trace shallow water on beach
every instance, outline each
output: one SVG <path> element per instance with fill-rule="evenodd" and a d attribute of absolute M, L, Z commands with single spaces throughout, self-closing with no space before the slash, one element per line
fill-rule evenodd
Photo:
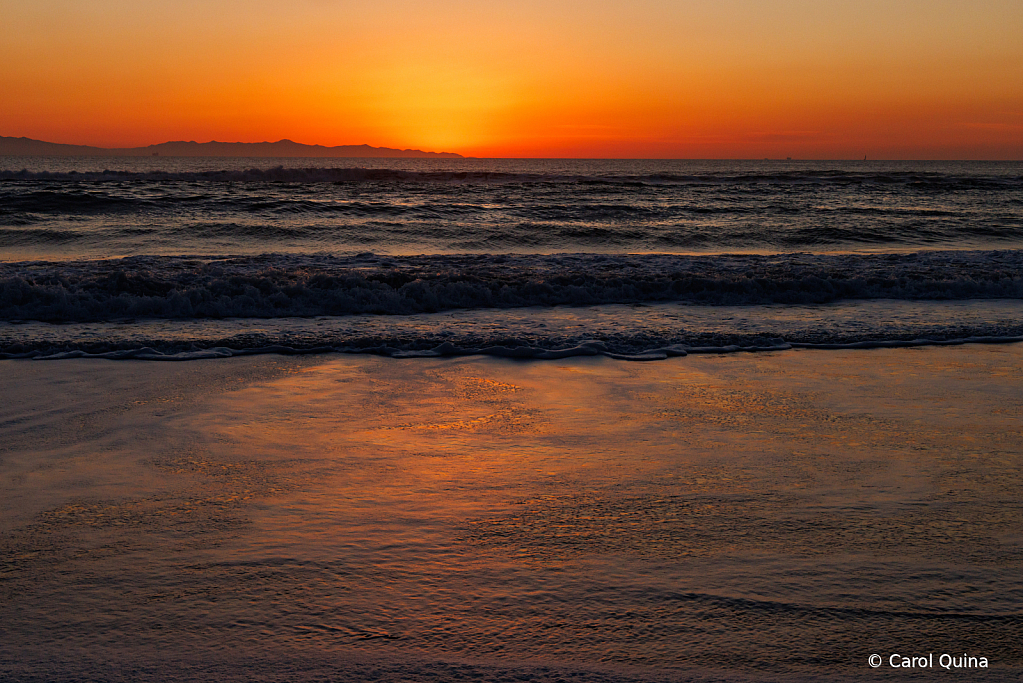
<path fill-rule="evenodd" d="M 645 366 L 595 358 L 537 363 L 478 358 L 395 360 L 361 356 L 269 357 L 173 364 L 71 360 L 59 363 L 5 362 L 4 387 L 19 399 L 0 408 L 5 443 L 0 448 L 0 671 L 64 681 L 83 677 L 233 680 L 338 678 L 524 680 L 760 680 L 949 675 L 945 670 L 871 670 L 868 655 L 946 653 L 986 656 L 992 668 L 967 673 L 991 680 L 1016 680 L 1023 671 L 1023 550 L 1021 345 L 683 357 Z"/>

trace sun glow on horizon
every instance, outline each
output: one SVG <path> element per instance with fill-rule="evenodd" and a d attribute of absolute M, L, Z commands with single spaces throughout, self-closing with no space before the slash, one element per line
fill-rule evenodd
<path fill-rule="evenodd" d="M 286 138 L 317 145 L 357 144 L 456 152 L 472 156 L 672 157 L 933 158 L 1023 158 L 1023 3 L 993 0 L 966 5 L 939 0 L 833 2 L 726 0 L 647 0 L 625 5 L 604 0 L 547 2 L 333 2 L 300 0 L 287 4 L 230 1 L 132 4 L 122 0 L 33 3 L 0 0 L 5 21 L 0 27 L 0 88 L 15 105 L 0 112 L 0 134 L 98 146 L 134 146 L 179 139 L 256 142 Z"/>

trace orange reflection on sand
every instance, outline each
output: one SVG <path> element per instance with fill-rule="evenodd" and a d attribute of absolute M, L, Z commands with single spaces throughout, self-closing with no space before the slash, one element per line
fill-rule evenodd
<path fill-rule="evenodd" d="M 1019 344 L 685 357 L 653 363 L 627 363 L 599 357 L 532 363 L 482 358 L 400 360 L 362 356 L 256 357 L 162 365 L 84 360 L 13 363 L 3 369 L 19 400 L 0 406 L 9 442 L 1 462 L 0 615 L 18 647 L 43 653 L 124 648 L 133 661 L 168 649 L 360 654 L 382 657 L 477 658 L 672 668 L 714 666 L 754 649 L 764 661 L 808 641 L 823 654 L 879 625 L 906 643 L 936 642 L 970 613 L 962 647 L 1020 661 L 1013 595 L 1019 591 L 1023 435 L 1019 429 L 1023 348 Z M 828 663 L 851 673 L 864 665 Z"/>

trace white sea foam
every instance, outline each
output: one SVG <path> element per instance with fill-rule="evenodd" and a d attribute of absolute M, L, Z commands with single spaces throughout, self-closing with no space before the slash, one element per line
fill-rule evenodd
<path fill-rule="evenodd" d="M 689 257 L 681 256 L 615 256 L 584 254 L 545 256 L 465 256 L 383 257 L 367 254 L 352 257 L 271 255 L 241 258 L 138 257 L 120 260 L 0 264 L 0 320 L 97 321 L 130 318 L 171 318 L 282 317 L 361 314 L 402 315 L 460 309 L 665 302 L 684 302 L 711 305 L 807 304 L 863 299 L 943 300 L 1023 298 L 1023 251 L 995 252 L 931 252 L 897 255 L 806 255 Z"/>
<path fill-rule="evenodd" d="M 288 355 L 331 352 L 373 354 L 397 358 L 484 355 L 537 360 L 596 355 L 628 360 L 654 360 L 696 353 L 782 351 L 792 348 L 867 348 L 1019 341 L 1023 336 L 1023 300 L 951 301 L 856 301 L 819 305 L 707 306 L 674 303 L 463 310 L 409 315 L 361 315 L 300 318 L 150 319 L 86 323 L 0 322 L 0 358 L 81 358 L 187 360 L 271 353 Z"/>

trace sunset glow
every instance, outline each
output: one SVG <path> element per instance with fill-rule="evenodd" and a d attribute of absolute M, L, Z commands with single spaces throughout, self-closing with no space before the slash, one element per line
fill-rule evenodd
<path fill-rule="evenodd" d="M 112 147 L 144 145 L 171 140 L 271 141 L 286 138 L 310 144 L 355 144 L 456 152 L 470 156 L 749 158 L 1023 158 L 1023 4 L 1012 0 L 966 3 L 925 0 L 898 2 L 703 1 L 411 2 L 127 2 L 122 0 L 27 2 L 0 0 L 0 88 L 6 105 L 0 110 L 0 135 Z"/>

